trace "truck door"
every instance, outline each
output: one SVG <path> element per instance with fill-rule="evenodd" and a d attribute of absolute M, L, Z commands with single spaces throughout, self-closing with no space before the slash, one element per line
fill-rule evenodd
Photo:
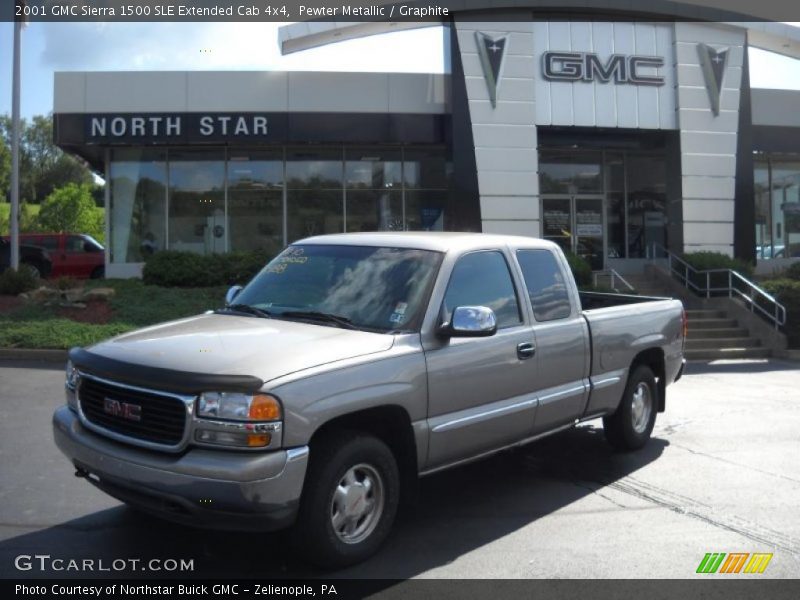
<path fill-rule="evenodd" d="M 531 303 L 533 315 L 533 329 L 536 341 L 538 404 L 534 432 L 539 433 L 570 423 L 582 415 L 589 390 L 588 381 L 589 332 L 577 298 L 570 299 L 571 292 L 574 288 L 571 277 L 554 252 L 548 249 L 520 249 L 516 253 Z"/>
<path fill-rule="evenodd" d="M 527 316 L 521 309 L 517 288 L 503 252 L 496 250 L 470 252 L 457 260 L 450 277 L 442 306 L 442 320 L 446 321 L 456 306 L 487 306 L 495 312 L 499 329 L 492 337 L 438 339 L 430 340 L 425 349 L 428 372 L 430 441 L 427 468 L 433 468 L 520 440 L 531 433 L 537 404 L 534 396 L 536 367 L 533 351 L 534 340 Z"/>

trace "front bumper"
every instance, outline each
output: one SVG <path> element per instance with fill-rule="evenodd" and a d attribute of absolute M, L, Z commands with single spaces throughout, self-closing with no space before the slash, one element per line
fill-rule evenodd
<path fill-rule="evenodd" d="M 194 448 L 178 456 L 142 449 L 111 440 L 87 430 L 69 407 L 63 406 L 52 415 L 55 443 L 77 468 L 77 473 L 105 492 L 144 511 L 183 524 L 214 529 L 260 531 L 279 529 L 290 525 L 296 517 L 308 460 L 308 446 L 262 453 L 250 453 Z"/>

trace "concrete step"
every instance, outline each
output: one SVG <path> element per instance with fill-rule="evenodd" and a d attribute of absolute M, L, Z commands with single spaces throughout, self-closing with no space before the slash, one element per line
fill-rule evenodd
<path fill-rule="evenodd" d="M 744 338 L 749 336 L 749 333 L 747 329 L 739 327 L 732 327 L 728 328 L 704 329 L 697 328 L 693 329 L 689 329 L 687 340 L 704 339 Z"/>
<path fill-rule="evenodd" d="M 688 319 L 689 332 L 695 329 L 712 329 L 735 328 L 739 325 L 736 319 L 726 318 L 704 318 L 702 319 Z"/>
<path fill-rule="evenodd" d="M 746 337 L 736 337 L 734 338 L 688 339 L 686 343 L 686 350 L 718 349 L 725 348 L 745 348 L 758 347 L 762 344 L 758 339 Z"/>
<path fill-rule="evenodd" d="M 727 314 L 725 311 L 721 310 L 694 309 L 686 310 L 687 317 L 690 321 L 694 319 L 700 319 L 727 318 Z"/>
<path fill-rule="evenodd" d="M 757 348 L 729 348 L 713 350 L 712 349 L 692 350 L 686 350 L 684 355 L 687 360 L 706 360 L 729 359 L 746 359 L 767 358 L 772 355 L 772 350 L 768 348 L 755 347 Z"/>

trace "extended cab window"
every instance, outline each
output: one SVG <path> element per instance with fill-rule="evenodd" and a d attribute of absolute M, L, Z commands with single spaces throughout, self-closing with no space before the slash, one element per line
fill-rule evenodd
<path fill-rule="evenodd" d="M 521 268 L 533 309 L 535 319 L 540 322 L 566 318 L 571 315 L 571 308 L 568 291 L 562 270 L 559 266 L 553 253 L 547 250 L 519 250 L 516 255 Z"/>
<path fill-rule="evenodd" d="M 497 251 L 483 251 L 468 254 L 459 259 L 453 270 L 444 300 L 445 320 L 449 320 L 453 310 L 459 306 L 484 306 L 490 308 L 495 312 L 498 328 L 514 326 L 522 322 L 515 290 L 508 266 L 501 252 Z"/>

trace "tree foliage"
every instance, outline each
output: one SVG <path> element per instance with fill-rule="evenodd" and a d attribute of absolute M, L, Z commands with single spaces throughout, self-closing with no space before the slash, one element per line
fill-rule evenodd
<path fill-rule="evenodd" d="M 29 121 L 22 119 L 20 125 L 20 198 L 38 205 L 56 189 L 71 183 L 80 184 L 90 184 L 94 181 L 91 172 L 82 161 L 65 153 L 53 143 L 53 124 L 51 115 L 36 115 Z M 11 128 L 11 118 L 3 114 L 0 118 L 0 134 L 9 153 L 9 166 L 10 164 Z M 0 192 L 8 193 L 8 185 L 3 187 L 2 147 L 0 149 Z"/>
<path fill-rule="evenodd" d="M 93 200 L 91 186 L 85 183 L 81 184 L 71 183 L 52 192 L 42 204 L 37 221 L 38 229 L 51 232 L 77 232 L 86 233 L 102 238 L 103 227 L 102 218 L 102 212 L 98 211 Z"/>

